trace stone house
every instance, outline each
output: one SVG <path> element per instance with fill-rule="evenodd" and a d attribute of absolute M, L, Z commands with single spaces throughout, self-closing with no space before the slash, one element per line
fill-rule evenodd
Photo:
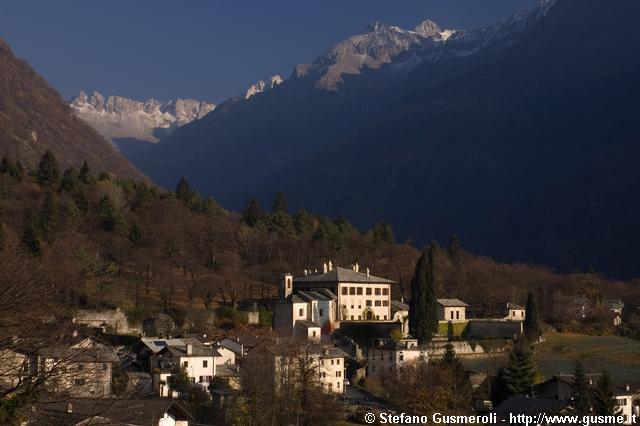
<path fill-rule="evenodd" d="M 397 341 L 385 338 L 386 339 L 374 339 L 373 343 L 367 351 L 367 363 L 366 374 L 367 378 L 384 381 L 384 379 L 396 376 L 400 371 L 402 367 L 413 365 L 420 363 L 428 363 L 429 356 L 426 348 L 418 345 L 417 339 L 407 338 Z"/>
<path fill-rule="evenodd" d="M 38 351 L 35 357 L 35 365 L 39 379 L 43 381 L 46 388 L 50 393 L 65 395 L 76 398 L 107 398 L 112 396 L 112 381 L 113 367 L 119 360 L 113 349 L 91 338 L 84 338 L 73 344 L 44 348 Z"/>
<path fill-rule="evenodd" d="M 178 373 L 182 368 L 185 372 L 192 384 L 196 384 L 206 390 L 216 374 L 216 358 L 222 355 L 211 345 L 206 345 L 194 338 L 172 339 L 162 346 L 161 341 L 154 341 L 159 346 L 164 347 L 150 356 L 150 366 L 152 374 L 154 391 L 162 397 L 170 396 L 169 377 Z"/>

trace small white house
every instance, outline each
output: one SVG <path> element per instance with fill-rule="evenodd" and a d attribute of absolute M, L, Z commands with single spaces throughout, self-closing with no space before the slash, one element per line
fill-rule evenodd
<path fill-rule="evenodd" d="M 466 321 L 466 308 L 470 306 L 462 301 L 458 299 L 437 299 L 438 309 L 438 321 Z"/>
<path fill-rule="evenodd" d="M 367 356 L 367 369 L 366 374 L 367 378 L 383 381 L 386 378 L 391 378 L 396 376 L 400 371 L 402 367 L 428 362 L 428 354 L 426 348 L 419 346 L 417 339 L 406 338 L 399 341 L 395 341 L 391 339 L 375 339 L 372 346 L 368 349 Z"/>
<path fill-rule="evenodd" d="M 506 308 L 507 316 L 503 319 L 510 321 L 525 321 L 526 309 L 519 305 L 511 303 L 507 303 Z"/>

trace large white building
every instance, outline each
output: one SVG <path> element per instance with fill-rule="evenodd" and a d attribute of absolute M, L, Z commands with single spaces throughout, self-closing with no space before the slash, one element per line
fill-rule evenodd
<path fill-rule="evenodd" d="M 361 272 L 357 263 L 350 268 L 334 267 L 331 262 L 324 263 L 322 272 L 305 271 L 303 275 L 295 277 L 290 274 L 284 274 L 280 288 L 280 301 L 277 305 L 274 320 L 274 327 L 279 334 L 284 336 L 307 335 L 313 339 L 313 332 L 320 328 L 323 334 L 330 334 L 343 321 L 393 321 L 393 314 L 391 304 L 391 288 L 395 281 L 371 275 L 368 269 Z"/>

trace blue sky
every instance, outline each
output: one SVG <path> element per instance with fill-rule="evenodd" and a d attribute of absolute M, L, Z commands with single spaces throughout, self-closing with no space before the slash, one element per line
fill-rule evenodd
<path fill-rule="evenodd" d="M 0 36 L 10 44 L 17 55 L 25 59 L 67 98 L 84 89 L 142 99 L 153 97 L 164 100 L 180 97 L 188 97 L 218 102 L 244 91 L 250 83 L 277 73 L 287 78 L 295 64 L 310 62 L 326 48 L 356 32 L 370 22 L 379 21 L 410 28 L 425 19 L 432 19 L 442 27 L 468 29 L 489 25 L 519 9 L 534 6 L 537 0 L 229 0 L 111 0 L 107 1 L 67 0 L 2 0 L 0 4 Z"/>

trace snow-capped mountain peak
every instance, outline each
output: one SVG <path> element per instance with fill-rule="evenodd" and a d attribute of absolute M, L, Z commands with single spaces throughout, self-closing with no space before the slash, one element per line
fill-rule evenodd
<path fill-rule="evenodd" d="M 94 91 L 90 97 L 84 91 L 80 91 L 78 95 L 70 102 L 70 106 L 77 115 L 108 139 L 125 138 L 132 138 L 154 142 L 158 142 L 157 131 L 161 129 L 166 130 L 184 125 L 203 117 L 215 108 L 215 104 L 189 99 L 178 99 L 165 103 L 152 98 L 145 101 L 140 101 L 118 96 L 110 96 L 106 99 L 101 93 Z"/>

